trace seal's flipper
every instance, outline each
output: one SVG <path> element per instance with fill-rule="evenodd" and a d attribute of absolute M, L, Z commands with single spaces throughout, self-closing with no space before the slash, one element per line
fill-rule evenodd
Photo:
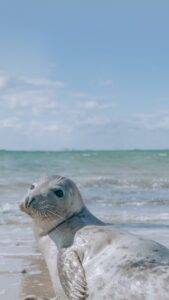
<path fill-rule="evenodd" d="M 75 300 L 79 300 L 86 299 L 87 295 L 87 285 L 84 270 L 79 257 L 76 251 L 71 249 L 63 249 L 58 253 L 57 262 L 58 270 L 60 281 L 64 291 L 68 298 L 68 299 Z"/>

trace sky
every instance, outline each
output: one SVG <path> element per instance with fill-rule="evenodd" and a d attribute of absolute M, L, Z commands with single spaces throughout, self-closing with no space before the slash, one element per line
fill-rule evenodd
<path fill-rule="evenodd" d="M 77 0 L 68 1 L 64 0 L 17 0 L 13 1 L 5 0 L 0 0 L 0 148 L 12 150 L 51 150 L 74 149 L 169 149 L 169 143 L 169 1 L 144 0 L 140 1 L 122 0 L 115 1 L 87 0 L 83 1 Z"/>

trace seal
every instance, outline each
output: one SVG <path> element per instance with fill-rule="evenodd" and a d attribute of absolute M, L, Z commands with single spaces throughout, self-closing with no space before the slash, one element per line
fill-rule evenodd
<path fill-rule="evenodd" d="M 21 210 L 25 212 L 31 216 L 33 221 L 35 234 L 37 238 L 40 250 L 43 252 L 49 271 L 56 295 L 56 299 L 70 299 L 74 300 L 87 299 L 94 300 L 98 299 L 133 300 L 146 300 L 150 299 L 157 300 L 161 299 L 165 300 L 169 299 L 169 249 L 158 243 L 124 231 L 121 231 L 114 227 L 104 223 L 89 212 L 76 185 L 72 180 L 59 176 L 52 176 L 32 186 L 30 190 L 23 201 L 20 206 Z"/>

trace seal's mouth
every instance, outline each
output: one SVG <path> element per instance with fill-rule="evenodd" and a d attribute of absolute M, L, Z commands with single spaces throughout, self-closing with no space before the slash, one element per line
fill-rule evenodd
<path fill-rule="evenodd" d="M 20 205 L 19 208 L 20 206 L 20 210 L 30 215 L 31 213 L 32 207 L 32 203 L 35 202 L 36 199 L 33 197 L 31 197 L 27 196 Z"/>
<path fill-rule="evenodd" d="M 20 210 L 24 212 L 25 212 L 25 203 L 23 201 L 19 206 Z"/>
<path fill-rule="evenodd" d="M 29 215 L 31 215 L 30 209 L 28 208 L 25 202 L 22 202 L 19 206 L 20 210 L 25 213 Z"/>

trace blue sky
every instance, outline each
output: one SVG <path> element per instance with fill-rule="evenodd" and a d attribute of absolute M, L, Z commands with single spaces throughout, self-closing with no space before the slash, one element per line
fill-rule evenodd
<path fill-rule="evenodd" d="M 100 149 L 169 148 L 169 5 L 169 1 L 107 1 L 78 1 L 35 0 L 23 1 L 0 1 L 0 39 L 1 43 L 0 52 L 0 148 L 11 149 L 31 149 L 51 150 L 68 148 L 79 149 Z"/>

